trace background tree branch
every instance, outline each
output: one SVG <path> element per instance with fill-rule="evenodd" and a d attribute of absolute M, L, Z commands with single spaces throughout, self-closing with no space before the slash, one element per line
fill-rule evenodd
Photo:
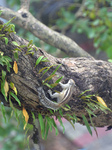
<path fill-rule="evenodd" d="M 31 0 L 20 0 L 21 2 L 21 9 L 25 9 L 25 10 L 29 11 L 30 1 Z"/>
<path fill-rule="evenodd" d="M 17 12 L 15 12 L 12 10 L 11 9 L 0 6 L 0 10 L 2 11 L 1 17 L 8 20 L 14 17 L 16 17 L 12 22 L 31 32 L 33 34 L 40 39 L 49 44 L 60 49 L 61 51 L 65 52 L 68 56 L 77 57 L 87 57 L 92 58 L 92 56 L 85 51 L 75 43 L 76 42 L 67 37 L 49 28 L 45 25 L 43 24 L 31 15 L 31 13 L 25 9 L 21 9 Z"/>

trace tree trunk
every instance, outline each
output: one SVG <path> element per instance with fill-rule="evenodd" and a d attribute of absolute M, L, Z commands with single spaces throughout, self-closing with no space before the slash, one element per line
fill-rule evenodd
<path fill-rule="evenodd" d="M 53 78 L 49 83 L 50 84 L 55 82 L 59 77 L 64 76 L 62 80 L 63 83 L 67 83 L 69 79 L 73 79 L 76 85 L 74 88 L 74 92 L 68 104 L 71 108 L 71 109 L 67 111 L 63 110 L 64 116 L 66 116 L 66 113 L 74 114 L 80 119 L 80 123 L 84 124 L 83 123 L 82 118 L 82 113 L 89 119 L 87 112 L 85 110 L 86 105 L 83 99 L 80 98 L 80 94 L 88 89 L 90 91 L 85 92 L 85 95 L 94 94 L 100 96 L 105 102 L 110 109 L 112 109 L 111 101 L 112 99 L 112 64 L 101 60 L 95 60 L 91 58 L 83 58 L 85 57 L 77 58 L 58 58 L 54 57 L 47 53 L 43 50 L 37 47 L 37 52 L 34 46 L 33 49 L 34 55 L 30 54 L 26 55 L 28 50 L 28 46 L 27 46 L 29 42 L 23 39 L 12 33 L 8 35 L 8 34 L 1 29 L 0 34 L 4 34 L 8 39 L 8 45 L 5 44 L 5 40 L 1 37 L 0 44 L 0 51 L 4 52 L 4 55 L 11 57 L 13 61 L 15 61 L 14 56 L 14 49 L 18 47 L 11 42 L 16 41 L 19 46 L 26 45 L 26 47 L 20 49 L 22 50 L 17 52 L 19 57 L 17 62 L 18 68 L 18 72 L 16 75 L 12 67 L 11 72 L 7 72 L 6 79 L 8 83 L 13 82 L 18 92 L 17 96 L 21 102 L 22 106 L 21 107 L 12 99 L 14 106 L 21 110 L 23 106 L 27 109 L 28 113 L 34 112 L 35 116 L 38 116 L 38 113 L 41 113 L 43 116 L 50 113 L 49 109 L 45 108 L 40 102 L 38 94 L 39 90 L 38 90 L 42 85 L 46 95 L 50 100 L 50 98 L 47 92 L 49 88 L 42 84 L 42 80 L 44 80 L 51 75 L 51 73 L 55 70 L 57 66 L 52 65 L 57 65 L 61 64 L 60 68 L 57 70 L 56 74 Z M 96 127 L 100 127 L 112 124 L 112 117 L 111 112 L 105 113 L 98 109 L 93 113 L 97 115 L 97 117 L 93 117 L 93 121 Z M 41 62 L 35 67 L 36 60 L 41 56 L 45 57 L 50 61 L 46 62 Z M 39 71 L 41 68 L 53 66 L 43 75 Z M 0 98 L 4 103 L 5 105 L 9 105 L 8 102 L 4 101 L 3 95 L 0 92 Z M 6 68 L 0 65 L 0 77 L 2 70 L 6 70 Z M 53 90 L 61 91 L 59 84 Z M 54 114 L 58 117 L 59 113 L 57 110 Z"/>

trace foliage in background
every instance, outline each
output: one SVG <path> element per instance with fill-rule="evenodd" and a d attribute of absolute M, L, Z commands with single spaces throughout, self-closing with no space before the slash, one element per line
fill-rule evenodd
<path fill-rule="evenodd" d="M 63 33 L 63 30 L 65 34 L 68 30 L 72 32 L 72 33 L 76 32 L 80 34 L 83 33 L 90 39 L 93 39 L 94 45 L 97 51 L 97 55 L 100 51 L 105 51 L 108 57 L 111 58 L 112 58 L 112 48 L 111 44 L 112 34 L 112 2 L 109 0 L 85 0 L 83 7 L 81 1 L 79 0 L 74 0 L 74 3 L 68 7 L 64 7 L 59 11 L 54 13 L 58 14 L 58 18 L 53 20 L 52 20 L 48 23 L 50 27 L 54 26 L 54 28 Z M 45 43 L 37 38 L 29 32 L 16 26 L 17 30 L 18 28 L 17 34 L 18 34 L 24 38 L 26 38 L 29 40 L 33 40 L 35 45 L 44 49 L 48 52 L 54 54 L 54 51 L 56 54 L 57 49 Z M 9 1 L 7 0 L 7 3 L 16 10 L 19 9 L 20 3 L 20 1 L 19 0 L 15 1 L 13 0 Z M 33 0 L 32 2 L 31 0 L 30 11 L 35 17 L 37 13 L 38 12 L 34 12 L 33 3 L 34 1 L 37 6 L 40 2 L 41 4 L 41 0 L 35 1 L 37 0 Z M 76 10 L 78 10 L 81 6 L 82 8 L 82 12 L 78 14 Z M 51 7 L 50 10 L 52 10 Z"/>
<path fill-rule="evenodd" d="M 0 119 L 1 117 L 0 126 L 0 149 L 3 150 L 21 150 L 19 149 L 23 150 L 27 150 L 27 144 L 25 139 L 26 139 L 25 133 L 23 131 L 23 124 L 21 120 L 22 120 L 22 116 L 19 110 L 17 113 L 19 114 L 19 119 L 20 121 L 19 126 L 17 121 L 15 121 L 14 113 L 11 108 L 5 107 L 5 116 L 6 120 L 2 115 L 2 106 L 3 104 L 0 104 L 0 106 L 1 106 L 0 113 Z"/>
<path fill-rule="evenodd" d="M 67 10 L 64 8 L 63 7 L 59 13 L 60 19 L 57 20 L 56 23 L 58 27 L 62 30 L 63 29 L 70 29 L 71 27 L 71 32 L 78 32 L 79 34 L 82 33 L 86 34 L 89 39 L 93 39 L 94 45 L 94 46 L 97 50 L 97 54 L 98 53 L 101 51 L 105 51 L 108 57 L 111 58 L 112 58 L 112 43 L 111 45 L 112 39 L 112 1 L 108 0 L 86 0 L 83 6 L 83 10 L 80 15 L 79 13 L 78 15 L 72 12 L 73 8 L 73 7 L 72 7 Z M 74 10 L 76 6 L 74 4 L 74 8 Z"/>

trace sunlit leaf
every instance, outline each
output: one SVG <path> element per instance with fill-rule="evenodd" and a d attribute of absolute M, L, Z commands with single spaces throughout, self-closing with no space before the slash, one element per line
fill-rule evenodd
<path fill-rule="evenodd" d="M 22 111 L 25 118 L 26 124 L 25 122 L 24 129 L 25 130 L 27 124 L 29 119 L 29 117 L 28 113 L 24 107 L 23 106 L 23 110 Z"/>
<path fill-rule="evenodd" d="M 16 74 L 18 73 L 18 66 L 16 61 L 14 61 L 13 69 Z"/>
<path fill-rule="evenodd" d="M 15 46 L 19 46 L 17 42 L 16 41 L 12 41 L 12 42 Z"/>
<path fill-rule="evenodd" d="M 108 62 L 112 63 L 112 59 L 108 59 Z"/>
<path fill-rule="evenodd" d="M 96 97 L 99 102 L 100 103 L 106 107 L 107 107 L 106 103 L 104 101 L 101 97 L 97 96 Z"/>
<path fill-rule="evenodd" d="M 5 80 L 4 88 L 6 97 L 7 97 L 7 94 L 9 90 L 9 86 L 7 81 Z"/>
<path fill-rule="evenodd" d="M 17 90 L 14 84 L 14 83 L 11 82 L 10 84 L 11 90 L 12 88 L 15 93 L 17 96 Z"/>

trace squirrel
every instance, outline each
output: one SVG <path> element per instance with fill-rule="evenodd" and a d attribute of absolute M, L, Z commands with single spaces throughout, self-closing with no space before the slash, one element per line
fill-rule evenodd
<path fill-rule="evenodd" d="M 73 79 L 70 79 L 67 84 L 64 84 L 60 82 L 59 83 L 63 90 L 59 93 L 55 92 L 57 93 L 52 94 L 52 91 L 50 90 L 48 90 L 48 92 L 51 98 L 57 98 L 57 102 L 54 102 L 46 97 L 45 93 L 42 87 L 39 88 L 39 93 L 41 94 L 39 94 L 41 105 L 42 103 L 45 107 L 55 110 L 59 109 L 60 107 L 68 102 L 69 102 L 74 90 L 75 83 Z"/>

